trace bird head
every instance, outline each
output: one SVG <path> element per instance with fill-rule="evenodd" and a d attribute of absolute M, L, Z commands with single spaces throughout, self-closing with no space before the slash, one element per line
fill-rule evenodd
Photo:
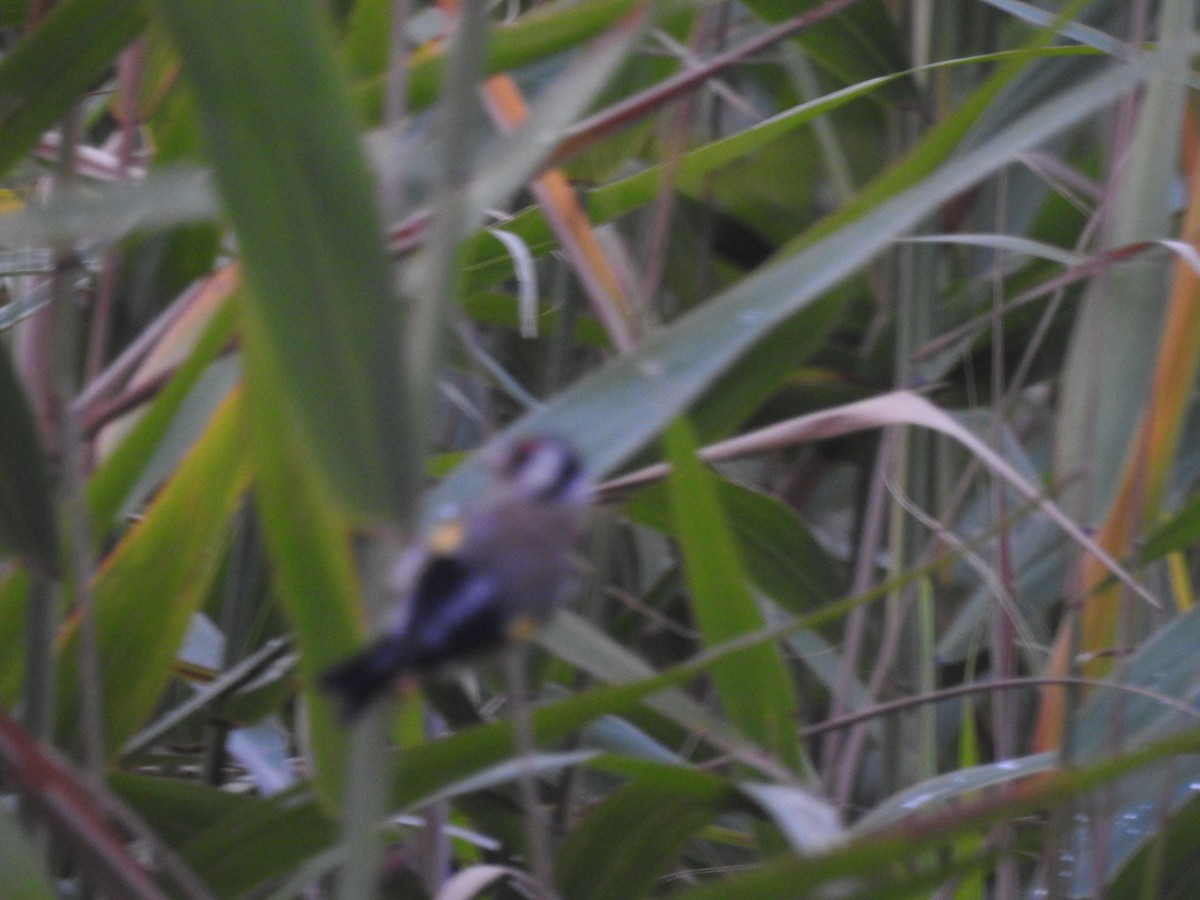
<path fill-rule="evenodd" d="M 532 435 L 518 439 L 506 447 L 497 458 L 493 467 L 497 478 L 507 489 L 530 499 L 544 502 L 581 501 L 586 500 L 588 489 L 581 459 L 567 440 L 555 435 Z"/>

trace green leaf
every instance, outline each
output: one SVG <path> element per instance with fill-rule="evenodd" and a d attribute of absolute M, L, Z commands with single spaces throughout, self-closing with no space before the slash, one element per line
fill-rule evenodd
<path fill-rule="evenodd" d="M 18 821 L 14 811 L 4 807 L 0 812 L 0 892 L 3 896 L 33 900 L 52 900 L 59 896 L 51 887 L 47 876 L 39 864 L 40 856 L 26 832 Z"/>
<path fill-rule="evenodd" d="M 656 677 L 654 668 L 634 651 L 581 617 L 563 609 L 538 635 L 536 640 L 558 658 L 608 684 L 640 683 Z M 692 732 L 706 735 L 708 739 L 748 745 L 746 738 L 727 720 L 681 691 L 665 691 L 659 696 L 652 697 L 646 701 L 650 708 L 678 726 Z"/>
<path fill-rule="evenodd" d="M 33 416 L 6 349 L 0 344 L 0 426 L 0 549 L 13 549 L 28 562 L 51 574 L 57 567 L 57 540 L 53 497 Z"/>
<path fill-rule="evenodd" d="M 833 73 L 845 83 L 856 83 L 872 77 L 906 68 L 906 61 L 901 51 L 905 44 L 885 6 L 878 0 L 868 0 L 853 4 L 815 27 L 800 34 L 796 40 L 822 67 Z M 747 0 L 746 7 L 755 15 L 772 24 L 819 9 L 825 4 L 818 0 Z M 892 87 L 890 94 L 898 102 L 913 102 L 915 97 L 914 86 L 909 82 Z"/>
<path fill-rule="evenodd" d="M 263 800 L 239 804 L 180 846 L 180 852 L 219 897 L 240 896 L 265 881 L 286 872 L 305 859 L 329 846 L 336 835 L 336 824 L 325 816 L 303 787 Z"/>
<path fill-rule="evenodd" d="M 309 712 L 314 785 L 322 801 L 332 805 L 340 794 L 346 741 L 345 729 L 327 696 L 315 688 L 320 671 L 354 651 L 366 631 L 358 582 L 351 551 L 349 530 L 328 499 L 310 462 L 304 455 L 285 402 L 286 389 L 266 354 L 249 354 L 245 358 L 250 442 L 256 473 L 254 497 L 273 571 L 273 584 L 295 631 L 301 673 Z"/>
<path fill-rule="evenodd" d="M 86 491 L 89 513 L 96 531 L 102 535 L 109 530 L 127 502 L 130 494 L 190 392 L 220 353 L 232 335 L 236 317 L 233 303 L 224 301 L 198 339 L 191 352 L 164 387 L 154 398 L 89 480 Z M 230 269 L 213 277 L 213 281 L 222 278 L 236 277 Z"/>
<path fill-rule="evenodd" d="M 667 868 L 690 838 L 728 805 L 737 805 L 737 793 L 723 778 L 678 766 L 646 765 L 646 773 L 613 792 L 574 829 L 559 853 L 556 868 L 557 886 L 569 900 L 649 896 L 656 878 Z"/>
<path fill-rule="evenodd" d="M 1100 523 L 1115 497 L 1128 455 L 1138 452 L 1133 441 L 1146 414 L 1166 415 L 1163 397 L 1151 396 L 1151 384 L 1161 360 L 1144 342 L 1112 340 L 1111 334 L 1159 336 L 1167 308 L 1168 269 L 1156 262 L 1137 261 L 1107 271 L 1092 284 L 1074 321 L 1061 379 L 1062 402 L 1055 444 L 1055 476 L 1068 485 L 1062 501 L 1068 510 Z M 1191 49 L 1180 46 L 1180 38 L 1190 34 L 1197 11 L 1192 0 L 1171 0 L 1161 4 L 1162 52 L 1175 51 L 1175 66 L 1150 79 L 1140 100 L 1127 161 L 1116 178 L 1111 213 L 1106 219 L 1103 249 L 1170 237 L 1176 233 L 1174 204 L 1182 143 L 1163 136 L 1180 134 L 1189 97 L 1181 79 L 1191 74 Z M 1153 458 L 1162 452 L 1157 448 L 1140 451 Z M 1159 497 L 1150 495 L 1145 502 L 1157 504 Z"/>
<path fill-rule="evenodd" d="M 1194 650 L 1200 639 L 1200 608 L 1194 608 L 1174 618 L 1144 641 L 1120 670 L 1121 682 L 1182 703 L 1183 709 L 1152 696 L 1130 695 L 1120 691 L 1095 689 L 1072 726 L 1071 757 L 1085 763 L 1108 759 L 1116 752 L 1147 746 L 1172 734 L 1193 732 L 1197 725 L 1195 701 L 1200 694 L 1200 659 Z M 1193 802 L 1200 779 L 1200 761 L 1193 755 L 1165 761 L 1136 771 L 1114 783 L 1106 799 L 1104 810 L 1063 836 L 1068 853 L 1096 840 L 1096 835 L 1103 834 L 1103 854 L 1094 859 L 1106 878 L 1114 877 L 1125 865 L 1132 865 L 1147 842 L 1155 840 L 1165 816 L 1174 815 Z M 1075 884 L 1088 884 L 1090 893 L 1097 893 L 1097 886 L 1090 883 L 1096 869 L 1077 870 Z"/>
<path fill-rule="evenodd" d="M 68 0 L 55 5 L 43 22 L 8 51 L 0 62 L 0 172 L 4 172 L 33 147 L 43 133 L 54 126 L 81 94 L 95 87 L 106 75 L 115 57 L 144 27 L 146 19 L 142 0 Z"/>
<path fill-rule="evenodd" d="M 883 831 L 890 827 L 897 827 L 907 819 L 962 802 L 987 788 L 1054 771 L 1058 764 L 1057 754 L 1046 752 L 969 768 L 962 768 L 921 781 L 888 798 L 855 823 L 852 830 L 855 835 L 865 835 Z"/>
<path fill-rule="evenodd" d="M 635 0 L 585 0 L 581 2 L 543 5 L 497 29 L 490 40 L 483 73 L 489 75 L 518 68 L 575 48 L 590 39 L 601 35 L 639 5 Z M 377 28 L 378 18 L 369 12 L 354 22 L 347 44 L 347 54 L 356 72 L 366 78 L 356 91 L 359 107 L 369 121 L 378 121 L 382 99 L 383 70 L 386 64 L 386 29 Z M 423 109 L 433 102 L 440 88 L 445 64 L 444 47 L 425 49 L 414 56 L 408 75 L 408 105 L 411 110 Z M 689 0 L 655 3 L 654 13 L 657 24 L 664 25 L 673 17 L 689 11 L 694 4 Z"/>
<path fill-rule="evenodd" d="M 104 745 L 115 754 L 149 715 L 167 683 L 177 651 L 193 612 L 203 601 L 222 555 L 227 524 L 249 484 L 250 472 L 241 446 L 244 422 L 241 393 L 236 391 L 218 408 L 207 429 L 142 518 L 122 539 L 95 577 L 93 588 L 102 684 Z M 61 741 L 69 746 L 79 745 L 77 621 L 69 618 L 63 629 L 57 689 Z"/>
<path fill-rule="evenodd" d="M 53 199 L 43 205 L 26 207 L 0 217 L 0 244 L 38 246 L 77 242 L 114 243 L 140 230 L 152 230 L 216 219 L 217 211 L 208 173 L 193 167 L 177 165 L 154 170 L 136 183 L 123 182 Z"/>
<path fill-rule="evenodd" d="M 373 189 L 358 139 L 348 85 L 338 66 L 327 25 L 314 0 L 270 0 L 249 5 L 232 0 L 196 4 L 187 0 L 160 0 L 202 113 L 207 150 L 226 207 L 237 231 L 250 291 L 244 317 L 244 353 L 272 355 L 287 388 L 284 394 L 304 437 L 304 445 L 338 501 L 359 517 L 402 520 L 415 499 L 415 465 L 408 464 L 421 449 L 406 439 L 405 417 L 410 404 L 403 391 L 399 358 L 400 311 L 393 295 Z"/>
<path fill-rule="evenodd" d="M 28 0 L 0 0 L 0 26 L 8 28 L 19 26 L 24 22 L 28 12 Z"/>
<path fill-rule="evenodd" d="M 772 637 L 768 634 L 713 649 L 668 670 L 619 684 L 599 686 L 562 700 L 543 703 L 531 712 L 538 743 L 549 744 L 560 741 L 600 716 L 624 714 L 641 702 L 649 705 L 715 664 L 731 658 L 749 645 L 756 645 Z M 434 742 L 407 748 L 398 752 L 393 805 L 397 807 L 415 806 L 449 783 L 465 779 L 472 773 L 496 764 L 511 755 L 513 743 L 511 722 L 503 721 L 474 726 Z M 741 746 L 732 743 L 726 734 L 709 734 L 729 750 L 756 750 L 742 740 Z M 778 765 L 765 767 L 779 772 Z"/>
<path fill-rule="evenodd" d="M 667 430 L 663 441 L 672 469 L 668 482 L 674 531 L 681 549 L 692 612 L 706 645 L 715 645 L 747 633 L 762 630 L 766 623 L 748 587 L 726 515 L 720 504 L 713 477 L 696 458 L 694 439 L 688 426 L 680 419 Z M 723 709 L 732 722 L 793 769 L 800 768 L 801 757 L 794 719 L 795 700 L 788 672 L 776 645 L 758 645 L 712 667 L 712 677 Z"/>
<path fill-rule="evenodd" d="M 1142 545 L 1140 557 L 1143 564 L 1147 564 L 1174 552 L 1180 552 L 1193 546 L 1200 538 L 1200 496 L 1193 496 L 1171 518 L 1152 529 Z"/>
<path fill-rule="evenodd" d="M 889 198 L 898 195 L 919 178 L 927 177 L 956 153 L 961 153 L 970 129 L 976 126 L 1003 90 L 1023 72 L 1026 62 L 1019 54 L 1002 60 L 988 78 L 924 135 L 905 157 L 887 169 L 849 201 L 791 242 L 779 252 L 787 255 L 831 233 L 875 209 Z M 1026 50 L 1035 51 L 1053 40 L 1053 31 L 1046 30 L 1034 36 Z"/>
<path fill-rule="evenodd" d="M 764 898 L 792 898 L 828 896 L 827 886 L 853 878 L 859 890 L 847 896 L 874 897 L 909 896 L 913 883 L 926 883 L 926 889 L 914 896 L 930 896 L 929 889 L 955 872 L 939 863 L 923 874 L 917 864 L 931 850 L 944 847 L 969 832 L 979 832 L 991 825 L 1010 822 L 1022 816 L 1081 796 L 1120 777 L 1157 763 L 1167 762 L 1181 754 L 1193 754 L 1200 746 L 1200 734 L 1193 732 L 1151 744 L 1143 749 L 1107 758 L 1101 762 L 1047 774 L 1022 793 L 1002 802 L 976 803 L 955 815 L 932 819 L 907 830 L 892 829 L 882 834 L 862 838 L 827 853 L 811 856 L 787 855 L 773 860 L 751 872 L 704 885 L 675 895 L 688 900 L 721 900 L 747 897 Z M 965 872 L 982 862 L 978 859 L 966 864 Z"/>
<path fill-rule="evenodd" d="M 730 481 L 719 479 L 715 483 L 721 506 L 726 512 L 731 531 L 737 543 L 739 558 L 743 561 L 748 575 L 760 590 L 793 613 L 809 611 L 837 597 L 842 589 L 843 581 L 838 565 L 821 547 L 793 513 L 778 500 Z M 636 521 L 667 533 L 673 533 L 671 512 L 665 485 L 655 485 L 641 490 L 625 506 L 626 513 Z"/>
<path fill-rule="evenodd" d="M 835 291 L 811 304 L 770 334 L 729 370 L 712 391 L 694 405 L 689 415 L 702 441 L 723 437 L 733 431 L 773 395 L 823 343 L 840 318 L 845 299 L 845 291 Z"/>
<path fill-rule="evenodd" d="M 251 797 L 237 794 L 196 782 L 169 777 L 154 776 L 117 771 L 110 774 L 107 779 L 108 786 L 132 807 L 146 823 L 153 827 L 159 836 L 173 846 L 178 846 L 208 828 L 225 816 L 243 811 L 263 801 Z"/>
<path fill-rule="evenodd" d="M 1195 837 L 1200 826 L 1200 798 L 1193 798 L 1175 811 L 1161 828 L 1156 828 L 1140 848 L 1117 873 L 1104 892 L 1104 896 L 1113 900 L 1142 900 L 1148 896 L 1160 900 L 1186 900 L 1191 897 L 1200 881 L 1200 860 L 1195 851 Z"/>
<path fill-rule="evenodd" d="M 787 839 L 791 847 L 800 854 L 824 851 L 844 842 L 844 830 L 841 825 L 839 813 L 830 803 L 794 785 L 753 782 L 743 782 L 738 787 L 770 817 Z"/>
<path fill-rule="evenodd" d="M 14 703 L 18 695 L 23 669 L 25 648 L 24 639 L 24 630 L 27 623 L 31 581 L 28 569 L 15 567 L 0 580 L 0 696 L 7 705 Z"/>

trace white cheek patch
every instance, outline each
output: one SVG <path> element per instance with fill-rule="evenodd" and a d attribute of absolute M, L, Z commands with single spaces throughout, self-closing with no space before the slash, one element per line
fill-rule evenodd
<path fill-rule="evenodd" d="M 563 462 L 562 455 L 553 448 L 538 448 L 523 465 L 519 477 L 523 485 L 532 493 L 541 495 L 550 492 L 557 487 L 562 475 Z"/>

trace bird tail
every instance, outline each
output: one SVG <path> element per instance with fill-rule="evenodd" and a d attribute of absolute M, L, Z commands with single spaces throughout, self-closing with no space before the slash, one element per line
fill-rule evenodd
<path fill-rule="evenodd" d="M 391 684 L 401 673 L 412 668 L 412 659 L 406 641 L 397 636 L 387 635 L 379 639 L 357 654 L 327 670 L 320 677 L 320 686 L 337 697 L 343 719 L 348 722 L 358 717 L 377 697 L 386 692 Z"/>

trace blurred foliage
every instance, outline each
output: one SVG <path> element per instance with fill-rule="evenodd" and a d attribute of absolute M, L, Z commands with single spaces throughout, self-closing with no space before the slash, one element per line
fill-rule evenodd
<path fill-rule="evenodd" d="M 1200 163 L 1195 0 L 953 3 L 585 0 L 497 6 L 481 39 L 451 39 L 457 3 L 64 0 L 0 6 L 0 699 L 0 788 L 21 813 L 7 816 L 0 896 L 345 896 L 362 866 L 383 896 L 510 894 L 548 876 L 560 897 L 1192 896 L 1200 887 L 1191 847 L 1200 789 L 1200 615 L 1195 606 L 1200 456 L 1193 392 L 1200 353 Z M 466 509 L 486 486 L 485 448 L 536 430 L 569 436 L 598 488 L 575 600 L 534 639 L 529 659 L 532 747 L 522 745 L 504 673 L 490 661 L 382 704 L 375 734 L 349 733 L 315 682 L 384 622 L 390 594 L 381 572 L 442 515 Z M 520 779 L 535 778 L 541 825 L 531 831 Z M 541 830 L 553 863 L 539 874 L 528 841 Z M 477 61 L 486 81 L 458 78 Z"/>

